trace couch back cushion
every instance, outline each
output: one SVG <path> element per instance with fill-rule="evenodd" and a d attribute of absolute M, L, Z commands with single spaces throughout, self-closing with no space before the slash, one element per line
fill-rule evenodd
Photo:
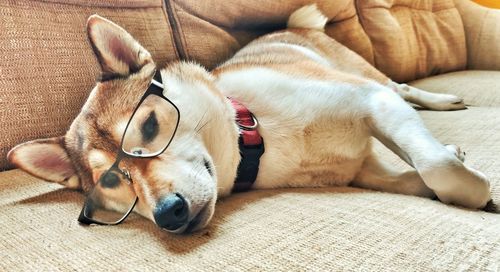
<path fill-rule="evenodd" d="M 368 36 L 371 42 L 375 66 L 396 81 L 403 82 L 451 71 L 465 69 L 467 57 L 465 42 L 465 34 L 460 15 L 454 4 L 453 0 L 425 0 L 421 1 L 403 0 L 364 0 L 356 1 L 358 14 L 363 29 Z"/>
<path fill-rule="evenodd" d="M 6 160 L 6 155 L 9 149 L 22 142 L 39 138 L 63 135 L 74 118 L 78 113 L 92 88 L 99 73 L 99 66 L 87 41 L 86 28 L 87 18 L 92 14 L 97 13 L 112 20 L 121 25 L 130 32 L 150 51 L 159 64 L 163 65 L 169 60 L 176 58 L 176 52 L 170 38 L 171 32 L 162 6 L 163 0 L 136 1 L 132 0 L 95 0 L 91 1 L 79 0 L 58 0 L 32 1 L 0 1 L 0 130 L 3 134 L 0 138 L 0 169 L 10 168 Z"/>
<path fill-rule="evenodd" d="M 462 69 L 466 63 L 465 41 L 461 19 L 451 0 L 288 0 L 238 0 L 230 1 L 208 0 L 20 0 L 0 2 L 0 121 L 0 128 L 3 134 L 0 140 L 0 169 L 10 168 L 6 160 L 6 152 L 16 144 L 38 138 L 63 135 L 87 98 L 99 72 L 99 67 L 87 41 L 86 30 L 86 20 L 92 14 L 97 13 L 114 21 L 131 33 L 153 56 L 159 65 L 165 65 L 169 60 L 184 59 L 197 61 L 210 69 L 233 55 L 236 51 L 256 37 L 285 27 L 288 16 L 296 9 L 307 4 L 316 3 L 329 19 L 325 32 L 363 57 L 396 81 L 407 81 L 443 72 Z"/>
<path fill-rule="evenodd" d="M 335 24 L 357 16 L 352 0 L 294 0 L 288 1 L 250 0 L 235 0 L 230 2 L 217 0 L 173 0 L 168 2 L 172 7 L 172 16 L 177 23 L 179 33 L 178 37 L 183 47 L 183 55 L 188 59 L 196 60 L 207 67 L 212 68 L 223 61 L 227 59 L 243 46 L 257 37 L 276 30 L 284 29 L 289 15 L 298 8 L 315 2 L 329 19 L 328 28 L 333 29 Z M 352 36 L 348 35 L 343 38 L 355 40 Z M 362 34 L 365 39 L 365 47 L 368 40 L 366 35 Z M 349 22 L 358 22 L 355 19 Z M 354 24 L 360 27 L 359 22 Z M 331 31 L 332 35 L 338 32 Z"/>
<path fill-rule="evenodd" d="M 326 33 L 359 54 L 387 75 L 397 81 L 404 82 L 440 73 L 464 69 L 467 61 L 464 30 L 461 18 L 453 0 L 425 0 L 421 1 L 403 0 L 340 0 L 336 1 L 320 0 L 316 1 L 306 0 L 280 1 L 255 0 L 251 1 L 243 0 L 233 1 L 229 4 L 216 0 L 175 0 L 170 2 L 173 7 L 173 13 L 179 25 L 179 44 L 183 45 L 186 57 L 200 62 L 210 68 L 226 59 L 251 40 L 260 35 L 283 28 L 290 13 L 302 6 L 315 2 L 329 19 L 326 29 Z"/>

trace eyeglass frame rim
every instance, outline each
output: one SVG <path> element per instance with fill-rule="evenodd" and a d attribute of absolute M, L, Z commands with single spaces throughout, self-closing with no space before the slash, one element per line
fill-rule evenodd
<path fill-rule="evenodd" d="M 125 174 L 118 166 L 123 158 L 135 158 L 140 159 L 156 157 L 165 151 L 171 143 L 177 131 L 180 120 L 180 112 L 177 106 L 162 93 L 165 89 L 161 79 L 161 74 L 160 70 L 155 70 L 154 75 L 149 84 L 148 87 L 132 113 L 126 126 L 122 136 L 119 149 L 114 163 L 106 172 L 106 173 L 115 168 L 123 174 Z M 151 95 L 155 95 L 165 100 L 175 108 L 178 116 L 175 127 L 171 137 L 169 141 L 161 151 L 148 156 L 135 156 L 123 150 L 123 142 L 128 128 L 135 114 L 146 98 Z M 85 213 L 86 206 L 88 199 L 86 199 L 78 218 L 78 222 L 87 225 L 95 224 L 100 225 L 117 225 L 123 222 L 128 217 L 135 207 L 139 198 L 137 195 L 133 204 L 125 214 L 117 222 L 104 222 L 95 220 L 86 216 Z M 133 183 L 132 177 L 127 179 L 132 183 Z M 159 81 L 155 80 L 157 73 Z M 105 175 L 101 175 L 100 180 L 101 178 Z"/>

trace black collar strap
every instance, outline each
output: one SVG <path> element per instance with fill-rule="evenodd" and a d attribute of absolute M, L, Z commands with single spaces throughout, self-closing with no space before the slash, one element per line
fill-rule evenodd
<path fill-rule="evenodd" d="M 229 99 L 236 111 L 236 120 L 240 130 L 239 147 L 241 158 L 237 172 L 237 176 L 232 191 L 235 192 L 240 192 L 249 190 L 253 185 L 257 177 L 260 162 L 260 158 L 265 151 L 264 146 L 264 142 L 257 129 L 258 125 L 257 119 L 253 115 L 247 108 L 237 101 L 230 97 Z"/>

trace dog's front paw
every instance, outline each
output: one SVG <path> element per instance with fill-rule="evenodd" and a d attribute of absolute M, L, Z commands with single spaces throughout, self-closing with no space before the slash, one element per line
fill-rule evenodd
<path fill-rule="evenodd" d="M 446 94 L 435 94 L 431 102 L 428 102 L 428 107 L 434 110 L 444 111 L 466 109 L 466 106 L 462 98 L 459 97 L 454 95 Z"/>

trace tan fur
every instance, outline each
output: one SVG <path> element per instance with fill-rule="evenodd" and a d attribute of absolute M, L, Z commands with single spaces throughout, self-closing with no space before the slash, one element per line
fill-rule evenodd
<path fill-rule="evenodd" d="M 189 221 L 198 218 L 193 230 L 205 227 L 213 215 L 217 198 L 229 195 L 234 184 L 240 159 L 238 144 L 239 131 L 235 121 L 235 111 L 226 97 L 233 97 L 246 106 L 258 120 L 258 130 L 264 139 L 266 151 L 263 155 L 254 188 L 300 187 L 311 186 L 349 185 L 391 192 L 429 197 L 436 195 L 444 202 L 475 208 L 483 207 L 490 198 L 488 181 L 481 173 L 464 165 L 463 160 L 456 148 L 447 148 L 435 140 L 425 128 L 416 113 L 400 97 L 442 109 L 454 109 L 464 106 L 455 97 L 434 95 L 393 82 L 357 55 L 316 29 L 326 23 L 326 19 L 314 6 L 297 10 L 288 21 L 290 26 L 301 27 L 267 35 L 254 41 L 242 49 L 233 57 L 210 73 L 195 63 L 173 62 L 162 69 L 163 95 L 178 107 L 180 112 L 179 127 L 167 150 L 153 159 L 125 158 L 118 167 L 128 170 L 133 180 L 132 184 L 116 189 L 99 189 L 101 203 L 110 209 L 125 211 L 137 194 L 139 201 L 135 211 L 152 220 L 155 209 L 164 197 L 175 193 L 183 195 L 189 205 Z M 103 81 L 97 83 L 79 114 L 64 137 L 39 140 L 19 145 L 9 153 L 9 159 L 19 167 L 36 176 L 92 192 L 101 175 L 114 163 L 125 125 L 151 81 L 156 67 L 147 51 L 119 26 L 99 16 L 92 16 L 88 23 L 89 38 L 102 69 Z M 372 136 L 378 139 L 416 170 L 400 173 L 382 164 L 372 151 Z M 43 164 L 43 156 L 52 161 L 60 161 L 62 165 Z M 41 147 L 47 147 L 46 153 L 41 154 Z M 165 120 L 165 126 L 176 120 Z"/>
<path fill-rule="evenodd" d="M 214 75 L 236 69 L 245 69 L 253 65 L 257 65 L 274 69 L 278 69 L 293 75 L 299 75 L 327 80 L 339 77 L 343 80 L 351 80 L 355 84 L 362 84 L 368 78 L 385 85 L 391 81 L 383 74 L 374 68 L 358 55 L 344 46 L 320 32 L 308 29 L 292 29 L 286 31 L 270 34 L 256 40 L 251 43 L 238 52 L 235 56 L 213 71 Z M 309 49 L 320 56 L 326 58 L 330 63 L 332 67 L 326 67 L 308 58 L 304 58 L 304 54 L 292 49 L 275 48 L 268 46 L 275 43 L 281 43 L 302 46 Z M 356 76 L 364 78 L 355 79 Z"/>

